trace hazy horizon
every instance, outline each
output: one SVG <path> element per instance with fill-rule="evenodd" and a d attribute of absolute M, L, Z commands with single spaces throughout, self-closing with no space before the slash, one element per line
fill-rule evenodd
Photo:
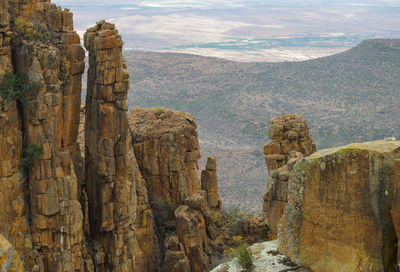
<path fill-rule="evenodd" d="M 102 19 L 115 23 L 123 37 L 125 44 L 125 49 L 136 50 L 192 53 L 208 56 L 213 56 L 242 61 L 300 61 L 336 53 L 351 47 L 366 39 L 375 38 L 400 38 L 400 1 L 374 1 L 370 0 L 356 1 L 256 1 L 237 0 L 233 1 L 220 0 L 214 1 L 138 1 L 126 0 L 112 1 L 89 1 L 65 0 L 53 2 L 66 8 L 70 8 L 74 15 L 76 29 L 82 36 L 86 29 Z"/>

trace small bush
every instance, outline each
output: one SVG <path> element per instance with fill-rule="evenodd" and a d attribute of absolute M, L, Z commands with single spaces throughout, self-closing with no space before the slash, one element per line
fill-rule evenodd
<path fill-rule="evenodd" d="M 164 110 L 162 108 L 158 107 L 156 107 L 156 110 L 154 114 L 157 116 L 160 116 L 163 112 L 164 114 Z"/>
<path fill-rule="evenodd" d="M 44 25 L 40 23 L 34 23 L 27 20 L 20 16 L 16 18 L 15 18 L 13 22 L 13 29 L 26 40 L 45 41 L 49 40 L 50 38 L 50 33 L 45 25 Z"/>
<path fill-rule="evenodd" d="M 13 100 L 17 100 L 22 95 L 22 91 L 19 85 L 20 85 L 16 75 L 8 71 L 7 70 L 0 83 L 0 96 L 5 100 L 8 102 Z"/>
<path fill-rule="evenodd" d="M 27 100 L 26 98 L 29 93 L 33 90 L 37 90 L 41 88 L 41 86 L 38 82 L 34 82 L 30 81 L 27 74 L 23 72 L 18 72 L 17 74 L 11 73 L 13 72 L 6 71 L 0 83 L 0 95 L 7 103 L 14 100 L 18 100 L 24 104 L 27 104 Z"/>
<path fill-rule="evenodd" d="M 279 179 L 279 174 L 280 174 L 279 170 L 276 170 L 271 173 L 271 177 L 275 179 Z"/>
<path fill-rule="evenodd" d="M 69 75 L 70 63 L 65 57 L 61 60 L 60 67 L 60 77 L 63 82 L 64 86 L 65 85 L 67 84 L 69 80 Z"/>
<path fill-rule="evenodd" d="M 40 147 L 33 143 L 31 143 L 26 146 L 26 147 L 22 152 L 22 157 L 20 162 L 19 167 L 21 170 L 25 169 L 29 169 L 32 165 L 32 163 L 41 158 L 43 154 L 43 150 Z"/>
<path fill-rule="evenodd" d="M 252 271 L 254 268 L 254 259 L 251 251 L 246 243 L 242 243 L 234 252 L 235 261 L 246 271 Z"/>

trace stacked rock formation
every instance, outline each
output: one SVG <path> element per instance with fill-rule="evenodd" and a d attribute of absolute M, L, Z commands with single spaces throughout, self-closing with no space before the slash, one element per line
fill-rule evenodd
<path fill-rule="evenodd" d="M 199 144 L 196 134 L 196 124 L 192 115 L 162 108 L 155 108 L 147 110 L 138 108 L 129 112 L 129 118 L 135 154 L 142 174 L 145 180 L 149 198 L 156 222 L 156 230 L 160 250 L 158 260 L 162 271 L 207 271 L 210 262 L 209 257 L 211 252 L 208 240 L 215 238 L 212 231 L 207 200 L 207 192 L 200 190 L 200 181 L 198 175 L 198 166 L 197 161 L 200 156 Z M 211 172 L 217 167 L 210 167 Z"/>
<path fill-rule="evenodd" d="M 269 129 L 269 136 L 272 141 L 264 145 L 264 151 L 267 167 L 270 175 L 267 184 L 267 188 L 264 197 L 264 201 L 263 210 L 266 216 L 269 229 L 269 235 L 271 239 L 276 239 L 277 236 L 278 224 L 287 203 L 287 182 L 289 178 L 289 173 L 295 163 L 300 159 L 313 153 L 316 149 L 313 143 L 313 139 L 309 134 L 309 129 L 305 120 L 299 115 L 288 114 L 284 116 L 271 119 Z"/>
<path fill-rule="evenodd" d="M 217 168 L 216 158 L 214 157 L 209 157 L 207 160 L 206 169 L 202 171 L 201 176 L 201 189 L 205 191 L 207 195 L 207 199 L 208 207 L 212 210 L 221 210 L 222 206 L 222 202 L 220 198 L 219 199 L 218 189 Z"/>
<path fill-rule="evenodd" d="M 293 168 L 288 188 L 288 203 L 281 221 L 279 232 L 280 245 L 279 250 L 298 264 L 310 267 L 312 271 L 337 271 L 339 266 L 341 271 L 396 271 L 397 255 L 397 238 L 395 226 L 398 230 L 398 217 L 391 216 L 391 208 L 399 205 L 392 202 L 398 175 L 398 161 L 394 168 L 395 160 L 400 158 L 400 141 L 377 141 L 368 143 L 354 144 L 320 151 L 298 162 Z"/>

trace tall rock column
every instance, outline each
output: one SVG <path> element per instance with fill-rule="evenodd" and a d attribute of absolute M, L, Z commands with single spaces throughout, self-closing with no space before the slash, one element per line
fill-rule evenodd
<path fill-rule="evenodd" d="M 209 157 L 207 160 L 206 169 L 202 171 L 201 176 L 201 189 L 205 191 L 207 195 L 207 199 L 208 207 L 212 210 L 220 210 L 222 207 L 222 202 L 220 198 L 219 197 L 218 190 L 217 167 L 216 158 L 214 157 Z"/>
<path fill-rule="evenodd" d="M 134 248 L 134 226 L 136 215 L 136 205 L 135 170 L 133 166 L 135 159 L 132 147 L 127 117 L 127 92 L 129 88 L 129 76 L 122 58 L 122 40 L 114 25 L 101 21 L 85 32 L 85 46 L 89 53 L 89 64 L 86 109 L 85 139 L 86 145 L 86 187 L 88 195 L 89 205 L 90 236 L 94 241 L 96 253 L 95 259 L 97 271 L 109 271 L 122 272 L 135 271 Z"/>
<path fill-rule="evenodd" d="M 289 173 L 296 161 L 315 152 L 316 148 L 312 138 L 309 134 L 309 129 L 305 120 L 299 115 L 288 114 L 284 116 L 271 119 L 269 129 L 269 136 L 272 141 L 264 145 L 264 150 L 265 158 L 269 174 L 269 178 L 266 187 L 266 192 L 264 196 L 264 201 L 263 210 L 267 219 L 269 228 L 269 235 L 271 239 L 276 239 L 277 236 L 278 224 L 287 203 L 287 182 L 289 178 Z"/>
<path fill-rule="evenodd" d="M 23 145 L 23 136 L 21 119 L 19 114 L 16 100 L 6 99 L 0 96 L 0 197 L 1 206 L 0 213 L 0 232 L 4 237 L 0 236 L 0 240 L 7 239 L 16 251 L 15 255 L 19 254 L 22 257 L 23 265 L 27 270 L 32 271 L 39 268 L 35 263 L 35 259 L 39 259 L 37 254 L 35 255 L 32 245 L 32 238 L 30 232 L 28 220 L 29 210 L 27 191 L 27 179 L 23 172 L 19 168 L 20 159 L 22 155 Z M 12 73 L 13 71 L 11 53 L 11 38 L 12 34 L 9 23 L 10 16 L 8 12 L 8 1 L 2 1 L 0 5 L 0 81 L 7 72 Z"/>

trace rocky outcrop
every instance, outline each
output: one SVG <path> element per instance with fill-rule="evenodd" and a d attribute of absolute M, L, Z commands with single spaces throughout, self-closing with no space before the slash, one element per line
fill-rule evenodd
<path fill-rule="evenodd" d="M 200 190 L 200 181 L 198 175 L 198 166 L 197 161 L 200 157 L 200 153 L 196 130 L 196 124 L 192 115 L 163 108 L 153 108 L 147 110 L 138 108 L 129 112 L 129 121 L 132 132 L 134 150 L 142 174 L 145 180 L 150 203 L 156 222 L 156 230 L 158 241 L 159 253 L 152 258 L 158 260 L 161 271 L 206 271 L 210 263 L 209 256 L 211 252 L 208 241 L 214 238 L 207 200 L 207 192 Z M 209 184 L 210 192 L 216 193 L 210 189 L 216 187 L 216 167 L 214 159 L 214 167 L 209 166 L 212 175 L 215 179 Z"/>
<path fill-rule="evenodd" d="M 149 199 L 151 202 L 158 201 L 167 201 L 176 206 L 185 202 L 186 198 L 196 192 L 200 189 L 200 183 L 198 175 L 198 166 L 197 161 L 200 157 L 200 152 L 198 140 L 196 136 L 196 124 L 193 116 L 189 114 L 160 108 L 155 108 L 148 110 L 137 108 L 130 112 L 129 120 L 133 138 L 135 154 L 141 171 L 146 181 L 148 187 Z"/>
<path fill-rule="evenodd" d="M 272 141 L 264 145 L 264 153 L 267 166 L 269 173 L 264 200 L 263 210 L 266 217 L 269 228 L 269 235 L 271 239 L 277 239 L 278 224 L 287 203 L 287 186 L 290 172 L 294 164 L 300 159 L 313 153 L 316 149 L 313 143 L 313 139 L 309 134 L 308 126 L 305 120 L 299 115 L 293 115 L 292 114 L 270 119 L 269 136 Z"/>
<path fill-rule="evenodd" d="M 86 187 L 89 203 L 90 238 L 97 241 L 100 247 L 96 248 L 95 253 L 99 257 L 95 259 L 96 270 L 103 271 L 131 271 L 135 270 L 134 233 L 134 226 L 136 218 L 136 184 L 139 177 L 138 169 L 133 166 L 136 163 L 132 148 L 127 116 L 127 92 L 129 88 L 129 76 L 122 59 L 122 42 L 121 37 L 113 25 L 102 21 L 85 33 L 85 46 L 89 52 L 89 64 L 86 109 L 85 141 L 86 147 Z"/>
<path fill-rule="evenodd" d="M 221 210 L 222 206 L 222 202 L 220 198 L 219 197 L 218 190 L 217 167 L 216 158 L 214 157 L 209 157 L 207 160 L 206 168 L 201 173 L 201 189 L 205 191 L 207 195 L 207 201 L 208 207 L 212 210 Z"/>
<path fill-rule="evenodd" d="M 288 203 L 280 223 L 279 234 L 280 244 L 279 248 L 281 252 L 289 256 L 293 261 L 310 268 L 314 271 L 336 271 L 339 266 L 341 271 L 394 271 L 397 260 L 397 240 L 394 223 L 398 224 L 390 214 L 394 192 L 394 170 L 398 171 L 394 165 L 395 159 L 400 159 L 400 141 L 377 141 L 368 143 L 354 144 L 320 151 L 297 162 L 293 168 L 288 187 Z"/>

